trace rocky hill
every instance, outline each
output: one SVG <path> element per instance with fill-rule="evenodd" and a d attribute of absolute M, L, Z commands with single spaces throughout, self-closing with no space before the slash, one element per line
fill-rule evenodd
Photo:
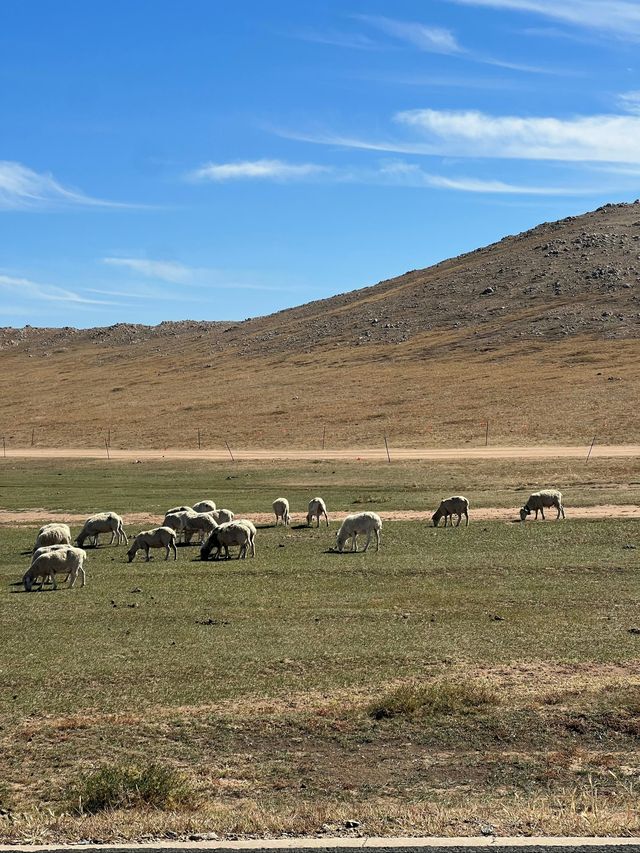
<path fill-rule="evenodd" d="M 505 412 L 525 413 L 529 439 L 552 405 L 561 406 L 564 423 L 573 422 L 575 431 L 607 430 L 611 438 L 638 427 L 630 400 L 637 399 L 640 357 L 640 202 L 606 206 L 587 214 L 549 223 L 423 270 L 415 270 L 372 286 L 242 323 L 165 322 L 155 327 L 121 324 L 104 329 L 0 329 L 0 351 L 21 377 L 19 393 L 5 371 L 0 387 L 5 402 L 0 425 L 17 442 L 37 424 L 47 435 L 46 443 L 95 444 L 95 437 L 108 422 L 124 443 L 180 444 L 183 426 L 192 433 L 195 411 L 204 427 L 219 440 L 227 423 L 243 443 L 280 443 L 311 429 L 318 419 L 330 424 L 338 441 L 369 441 L 373 420 L 398 430 L 404 444 L 427 441 L 452 444 L 456 440 L 423 427 L 425 405 L 431 423 L 474 424 L 487 417 L 498 422 Z M 96 388 L 96 398 L 82 394 L 82 413 L 73 430 L 63 424 L 44 426 L 43 402 L 70 400 L 70 383 L 83 373 L 82 386 Z M 466 389 L 463 397 L 433 387 L 432 376 L 440 371 Z M 259 395 L 260 405 L 248 405 L 233 388 L 241 371 L 247 388 Z M 511 414 L 508 424 L 499 428 L 505 441 L 525 438 Z M 173 415 L 159 388 L 170 380 Z M 559 437 L 560 429 L 540 427 L 540 439 Z M 386 383 L 384 395 L 370 391 L 382 374 Z M 142 389 L 158 396 L 155 413 L 152 399 L 140 401 Z M 246 418 L 229 417 L 232 407 Z M 622 383 L 613 395 L 611 383 Z M 622 418 L 614 430 L 610 421 Z"/>

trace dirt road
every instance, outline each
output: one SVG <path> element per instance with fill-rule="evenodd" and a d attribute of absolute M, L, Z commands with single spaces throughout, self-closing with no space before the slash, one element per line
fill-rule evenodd
<path fill-rule="evenodd" d="M 86 520 L 87 514 L 52 511 L 44 509 L 12 511 L 0 509 L 0 526 L 32 525 L 55 521 L 71 524 L 81 524 Z M 598 519 L 611 518 L 640 519 L 640 505 L 609 505 L 581 507 L 572 507 L 567 512 L 569 519 Z M 481 507 L 470 511 L 472 521 L 501 520 L 505 522 L 517 521 L 519 517 L 517 507 L 511 508 Z M 416 521 L 429 522 L 431 514 L 429 511 L 401 510 L 379 512 L 384 521 Z M 162 517 L 146 513 L 127 513 L 124 518 L 125 525 L 158 525 L 162 523 Z M 274 513 L 247 513 L 242 515 L 260 525 L 272 525 L 274 521 Z M 292 528 L 306 523 L 304 513 L 292 514 Z M 347 514 L 346 512 L 331 513 L 331 521 L 342 521 Z M 547 520 L 556 519 L 552 509 L 547 515 Z"/>
<path fill-rule="evenodd" d="M 506 459 L 587 458 L 588 446 L 575 445 L 571 446 L 515 446 L 440 448 L 390 448 L 391 461 L 412 460 Z M 235 461 L 263 461 L 346 460 L 387 461 L 386 450 L 382 447 L 314 450 L 295 448 L 230 450 Z M 134 462 L 161 459 L 169 461 L 192 460 L 230 461 L 230 452 L 225 449 L 123 449 L 109 448 L 109 459 Z M 6 458 L 39 459 L 107 459 L 107 448 L 41 448 L 37 447 L 19 448 L 6 447 Z M 592 457 L 624 458 L 640 456 L 640 445 L 596 445 L 592 452 Z"/>

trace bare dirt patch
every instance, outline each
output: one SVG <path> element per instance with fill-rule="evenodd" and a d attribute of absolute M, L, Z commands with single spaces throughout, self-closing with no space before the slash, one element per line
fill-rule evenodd
<path fill-rule="evenodd" d="M 72 524 L 82 524 L 88 516 L 80 513 L 58 512 L 41 509 L 10 511 L 0 509 L 0 526 L 29 525 L 54 521 Z M 595 506 L 571 508 L 568 514 L 569 519 L 640 519 L 640 506 L 629 504 L 623 505 L 607 504 Z M 510 522 L 518 520 L 518 513 L 516 508 L 482 507 L 472 510 L 472 521 L 499 521 Z M 378 512 L 382 519 L 388 521 L 415 521 L 430 522 L 431 511 L 405 510 L 388 510 Z M 160 525 L 163 517 L 145 513 L 127 513 L 124 522 L 131 525 L 148 524 Z M 244 513 L 242 515 L 257 524 L 274 524 L 273 513 Z M 301 513 L 291 515 L 293 527 L 305 523 L 305 515 Z M 344 512 L 331 513 L 332 521 L 341 521 L 350 513 Z M 555 520 L 553 509 L 545 520 Z"/>

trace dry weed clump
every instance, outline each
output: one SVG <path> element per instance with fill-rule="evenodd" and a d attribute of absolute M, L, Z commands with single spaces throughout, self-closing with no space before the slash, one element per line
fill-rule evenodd
<path fill-rule="evenodd" d="M 445 681 L 437 681 L 430 684 L 424 685 L 413 683 L 400 685 L 367 706 L 367 713 L 374 719 L 380 719 L 398 717 L 451 715 L 468 713 L 483 706 L 499 704 L 496 691 L 489 684 L 475 683 L 457 683 Z"/>
<path fill-rule="evenodd" d="M 70 787 L 69 794 L 73 809 L 80 814 L 88 813 L 93 814 L 104 810 L 125 809 L 134 809 L 147 806 L 162 810 L 193 805 L 195 797 L 193 790 L 185 777 L 174 768 L 152 763 L 141 768 L 132 766 L 107 765 L 82 777 L 78 783 Z"/>

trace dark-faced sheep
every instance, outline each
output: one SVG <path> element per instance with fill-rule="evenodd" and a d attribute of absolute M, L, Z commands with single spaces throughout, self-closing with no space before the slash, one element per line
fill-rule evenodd
<path fill-rule="evenodd" d="M 545 519 L 544 508 L 556 507 L 557 511 L 556 521 L 562 515 L 563 520 L 565 516 L 564 508 L 562 502 L 562 495 L 560 491 L 551 489 L 547 489 L 531 494 L 526 504 L 520 510 L 520 520 L 524 522 L 529 514 L 534 511 L 536 521 L 538 517 L 538 512 L 540 512 L 543 520 Z"/>
<path fill-rule="evenodd" d="M 251 544 L 252 535 L 251 531 L 245 524 L 233 521 L 216 527 L 207 538 L 200 551 L 201 560 L 207 560 L 214 550 L 214 559 L 219 559 L 222 550 L 226 559 L 229 559 L 229 546 L 240 546 L 238 559 L 246 558 L 247 549 Z"/>
<path fill-rule="evenodd" d="M 432 517 L 433 527 L 437 527 L 441 518 L 444 516 L 446 528 L 448 520 L 453 527 L 453 515 L 458 515 L 458 520 L 456 526 L 460 526 L 462 516 L 464 515 L 466 519 L 466 527 L 469 523 L 469 517 L 468 513 L 469 507 L 469 501 L 463 496 L 454 496 L 442 500 L 438 508 Z"/>

